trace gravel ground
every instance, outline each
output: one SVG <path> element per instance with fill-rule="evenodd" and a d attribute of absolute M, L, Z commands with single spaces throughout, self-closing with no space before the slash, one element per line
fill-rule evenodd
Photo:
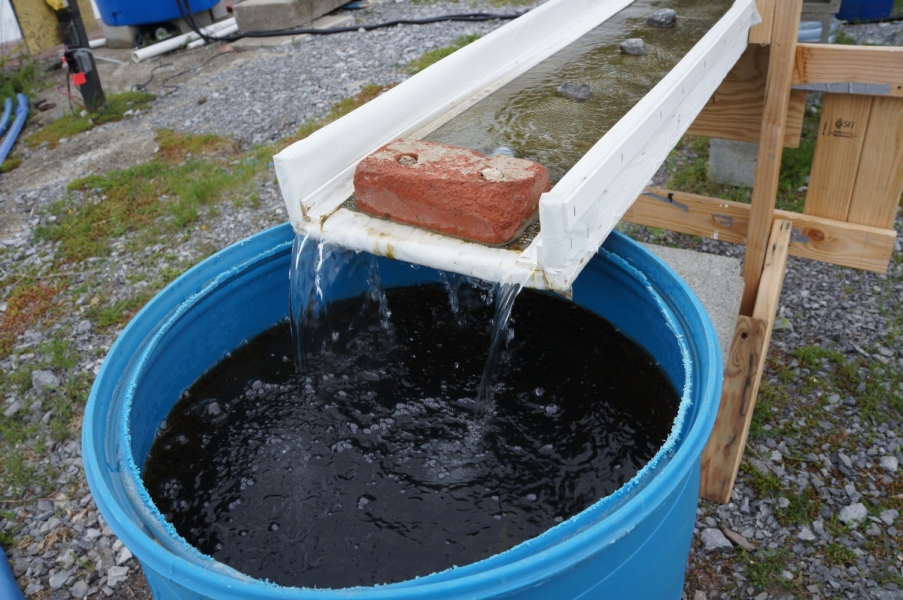
<path fill-rule="evenodd" d="M 0 444 L 6 454 L 0 482 L 0 533 L 18 581 L 28 598 L 150 598 L 137 562 L 107 526 L 95 506 L 84 477 L 79 446 L 80 418 L 89 385 L 121 328 L 101 326 L 98 311 L 155 291 L 156 275 L 166 269 L 182 270 L 215 251 L 284 220 L 281 197 L 270 173 L 259 179 L 257 203 L 223 202 L 188 229 L 135 250 L 136 233 L 115 239 L 109 255 L 72 264 L 59 261 L 59 245 L 34 235 L 38 226 L 54 222 L 49 207 L 67 194 L 77 202 L 99 201 L 92 193 L 66 192 L 65 185 L 76 176 L 123 168 L 153 154 L 155 128 L 232 136 L 246 148 L 285 136 L 368 83 L 390 83 L 407 77 L 399 66 L 466 33 L 484 33 L 498 24 L 445 23 L 302 39 L 284 46 L 224 54 L 212 47 L 161 59 L 140 68 L 117 67 L 115 84 L 123 89 L 154 76 L 147 88 L 160 95 L 148 111 L 79 135 L 54 150 L 20 148 L 24 164 L 0 180 L 0 318 L 8 315 L 12 290 L 23 281 L 37 280 L 59 288 L 50 314 L 16 338 L 11 355 L 0 362 Z M 728 506 L 701 501 L 685 586 L 686 598 L 903 598 L 903 556 L 898 544 L 903 495 L 899 465 L 903 458 L 903 348 L 899 339 L 903 317 L 903 251 L 899 237 L 887 275 L 870 274 L 791 258 L 757 412 L 738 484 Z M 402 1 L 351 13 L 367 22 L 486 9 L 480 2 L 413 3 Z M 634 228 L 636 237 L 723 254 L 743 255 L 737 246 Z M 844 27 L 849 34 L 864 43 L 898 43 L 901 25 Z M 74 413 L 64 415 L 60 398 L 76 396 Z M 60 348 L 68 349 L 72 360 L 60 356 Z"/>

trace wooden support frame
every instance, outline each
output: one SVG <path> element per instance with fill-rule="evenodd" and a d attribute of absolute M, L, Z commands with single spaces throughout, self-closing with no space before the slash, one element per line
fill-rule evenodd
<path fill-rule="evenodd" d="M 751 204 L 745 204 L 649 187 L 623 216 L 626 221 L 746 245 L 743 273 L 746 286 L 725 373 L 720 407 L 712 434 L 701 458 L 701 496 L 719 502 L 728 503 L 740 466 L 778 307 L 789 255 L 880 273 L 885 273 L 897 238 L 894 221 L 903 188 L 903 48 L 889 48 L 795 44 L 802 0 L 757 0 L 757 8 L 764 21 L 749 31 L 750 48 L 690 129 L 690 133 L 743 141 L 758 140 L 759 146 Z M 793 146 L 800 95 L 813 90 L 827 93 L 804 214 L 775 209 L 777 182 L 783 147 Z M 764 83 L 765 90 L 758 110 L 753 95 Z M 767 73 L 763 71 L 763 54 L 767 56 Z M 766 50 L 754 44 L 771 44 Z"/>

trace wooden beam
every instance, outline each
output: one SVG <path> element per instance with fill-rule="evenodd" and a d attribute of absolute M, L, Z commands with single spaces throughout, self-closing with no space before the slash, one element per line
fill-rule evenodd
<path fill-rule="evenodd" d="M 724 504 L 729 502 L 742 457 L 757 392 L 756 378 L 762 366 L 767 348 L 765 342 L 767 325 L 764 321 L 740 315 L 738 319 L 728 361 L 725 367 L 721 401 L 713 430 L 701 457 L 700 497 Z"/>
<path fill-rule="evenodd" d="M 816 145 L 805 204 L 804 213 L 846 222 L 859 166 L 873 98 L 869 96 L 829 93 L 824 95 L 823 111 L 816 139 Z"/>
<path fill-rule="evenodd" d="M 763 22 L 754 26 L 750 30 L 748 40 L 749 44 L 771 44 L 773 23 L 775 8 L 775 0 L 757 0 L 756 3 L 758 12 Z"/>
<path fill-rule="evenodd" d="M 702 455 L 701 496 L 722 503 L 728 502 L 740 465 L 754 409 L 784 279 L 791 235 L 791 222 L 776 218 L 769 237 L 760 286 L 751 318 L 740 317 L 726 370 L 721 403 L 713 432 Z"/>
<path fill-rule="evenodd" d="M 796 48 L 796 56 L 792 84 L 839 83 L 874 84 L 889 86 L 888 95 L 896 97 L 903 96 L 903 47 L 876 47 L 821 44 L 799 44 Z"/>
<path fill-rule="evenodd" d="M 883 98 L 875 97 L 873 102 L 856 181 L 847 218 L 849 222 L 883 228 L 892 228 L 903 188 L 903 98 Z"/>
<path fill-rule="evenodd" d="M 745 315 L 751 315 L 754 305 L 764 260 L 766 242 L 773 215 L 783 148 L 784 133 L 790 96 L 790 88 L 794 65 L 795 52 L 803 0 L 783 0 L 775 6 L 774 22 L 762 124 L 751 203 L 751 210 L 743 272 L 745 285 L 740 312 Z"/>
<path fill-rule="evenodd" d="M 688 130 L 689 134 L 739 141 L 758 143 L 760 137 L 770 46 L 750 45 L 726 77 Z M 793 89 L 789 105 L 783 143 L 785 147 L 798 147 L 802 128 L 807 92 Z"/>
<path fill-rule="evenodd" d="M 842 222 L 775 209 L 775 218 L 792 221 L 793 236 L 789 252 L 793 256 L 884 274 L 892 254 L 897 234 L 895 230 Z M 665 202 L 642 194 L 623 217 L 625 221 L 738 244 L 745 244 L 747 239 L 750 205 L 702 196 L 649 187 L 648 192 L 663 198 L 672 197 L 672 202 Z"/>

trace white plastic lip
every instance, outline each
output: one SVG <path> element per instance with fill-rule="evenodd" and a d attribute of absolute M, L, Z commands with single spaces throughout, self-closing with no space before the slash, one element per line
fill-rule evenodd
<path fill-rule="evenodd" d="M 273 161 L 290 220 L 297 231 L 354 249 L 386 256 L 388 247 L 395 258 L 493 281 L 508 279 L 511 269 L 532 271 L 527 286 L 565 292 L 635 199 L 746 48 L 749 27 L 758 22 L 754 0 L 736 0 L 731 8 L 665 77 L 587 152 L 540 202 L 539 213 L 541 232 L 522 254 L 502 248 L 491 248 L 413 227 L 401 225 L 340 208 L 353 192 L 353 175 L 357 162 L 381 146 L 433 124 L 473 97 L 481 95 L 525 71 L 593 29 L 629 4 L 633 0 L 552 0 L 451 55 L 364 106 L 277 154 Z"/>

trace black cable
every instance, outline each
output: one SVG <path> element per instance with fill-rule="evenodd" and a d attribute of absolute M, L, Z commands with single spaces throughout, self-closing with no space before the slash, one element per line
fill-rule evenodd
<path fill-rule="evenodd" d="M 320 29 L 306 28 L 293 28 L 271 31 L 254 31 L 221 37 L 204 33 L 195 19 L 190 6 L 190 0 L 175 0 L 183 18 L 194 32 L 208 43 L 213 41 L 229 43 L 247 37 L 272 37 L 288 35 L 327 35 L 365 30 L 366 31 L 406 24 L 411 25 L 429 24 L 441 22 L 481 22 L 493 20 L 510 20 L 518 18 L 527 12 L 513 13 L 493 13 L 481 12 L 447 15 L 418 19 L 400 19 L 382 23 Z"/>
<path fill-rule="evenodd" d="M 172 66 L 173 63 L 165 63 L 161 64 L 157 64 L 150 72 L 150 76 L 148 80 L 142 83 L 132 85 L 132 91 L 138 91 L 147 92 L 147 87 L 153 80 L 155 75 L 155 71 L 161 68 Z"/>

